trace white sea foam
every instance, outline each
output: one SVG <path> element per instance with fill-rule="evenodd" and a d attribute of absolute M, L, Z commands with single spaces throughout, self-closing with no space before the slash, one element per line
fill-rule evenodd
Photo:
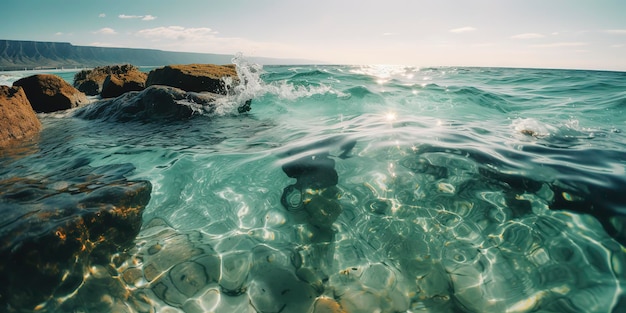
<path fill-rule="evenodd" d="M 239 53 L 231 61 L 235 64 L 240 83 L 234 86 L 234 82 L 230 77 L 223 80 L 230 91 L 227 97 L 218 100 L 218 104 L 215 111 L 219 116 L 236 112 L 236 109 L 242 105 L 247 101 L 257 99 L 267 95 L 272 95 L 284 100 L 295 100 L 299 98 L 304 98 L 322 94 L 332 93 L 339 94 L 330 87 L 322 84 L 318 86 L 297 86 L 284 80 L 267 83 L 261 77 L 264 73 L 262 65 L 249 61 L 243 54 Z"/>
<path fill-rule="evenodd" d="M 3 85 L 10 86 L 16 81 L 24 76 L 22 74 L 21 76 L 19 72 L 5 72 L 1 74 L 0 75 L 0 85 Z"/>
<path fill-rule="evenodd" d="M 511 125 L 517 137 L 529 136 L 538 139 L 543 139 L 551 141 L 561 141 L 565 140 L 569 141 L 589 139 L 593 139 L 597 136 L 605 136 L 612 131 L 582 127 L 578 119 L 570 119 L 559 123 L 555 125 L 532 118 L 520 118 L 513 121 Z"/>

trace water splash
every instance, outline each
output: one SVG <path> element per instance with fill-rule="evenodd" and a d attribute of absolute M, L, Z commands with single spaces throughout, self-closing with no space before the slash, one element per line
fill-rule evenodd
<path fill-rule="evenodd" d="M 315 85 L 297 85 L 287 80 L 282 80 L 266 83 L 262 77 L 265 73 L 262 65 L 249 61 L 243 54 L 239 53 L 232 59 L 232 63 L 236 65 L 236 71 L 240 81 L 237 85 L 231 78 L 224 78 L 225 85 L 230 92 L 224 99 L 218 99 L 218 105 L 215 112 L 219 115 L 225 115 L 235 113 L 237 108 L 241 107 L 247 101 L 261 98 L 267 95 L 272 95 L 284 100 L 292 100 L 330 93 L 335 94 L 341 94 L 330 87 L 323 84 Z"/>
<path fill-rule="evenodd" d="M 5 72 L 7 73 L 0 74 L 0 85 L 4 85 L 8 86 L 12 85 L 13 82 L 23 77 L 23 75 L 21 75 L 17 72 Z"/>

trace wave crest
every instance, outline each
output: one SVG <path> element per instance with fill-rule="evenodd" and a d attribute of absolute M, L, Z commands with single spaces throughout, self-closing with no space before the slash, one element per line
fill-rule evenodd
<path fill-rule="evenodd" d="M 257 99 L 269 95 L 274 95 L 281 99 L 292 100 L 330 93 L 336 93 L 331 87 L 323 84 L 317 84 L 297 85 L 284 79 L 267 83 L 262 77 L 266 74 L 263 69 L 262 65 L 249 61 L 243 54 L 239 53 L 232 59 L 232 63 L 236 65 L 236 70 L 240 80 L 239 84 L 230 88 L 231 92 L 225 98 L 218 100 L 218 105 L 216 109 L 216 113 L 221 114 L 227 114 L 234 111 L 234 109 L 242 105 L 245 101 Z M 229 86 L 233 86 L 233 81 L 228 79 L 224 82 Z"/>

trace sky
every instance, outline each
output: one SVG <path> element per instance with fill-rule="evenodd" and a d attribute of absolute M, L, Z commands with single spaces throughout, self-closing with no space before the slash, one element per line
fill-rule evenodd
<path fill-rule="evenodd" d="M 626 71 L 626 0 L 369 0 L 319 0 L 311 1 L 289 0 L 106 0 L 3 0 L 0 15 L 0 39 L 66 42 L 79 45 L 157 49 L 175 51 L 229 54 L 241 53 L 245 56 L 302 59 L 335 64 L 391 64 L 421 66 L 479 66 L 592 69 Z"/>

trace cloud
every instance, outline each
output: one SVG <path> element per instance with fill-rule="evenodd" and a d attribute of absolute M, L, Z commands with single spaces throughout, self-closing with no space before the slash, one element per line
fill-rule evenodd
<path fill-rule="evenodd" d="M 103 42 L 93 42 L 89 44 L 90 46 L 107 47 L 114 47 L 118 45 L 116 45 L 111 43 Z"/>
<path fill-rule="evenodd" d="M 521 33 L 523 34 L 519 34 L 511 36 L 511 38 L 516 39 L 531 39 L 542 38 L 546 37 L 542 34 L 536 33 Z"/>
<path fill-rule="evenodd" d="M 553 42 L 555 43 L 542 44 L 532 45 L 532 47 L 543 48 L 551 48 L 570 47 L 576 47 L 585 46 L 589 44 L 585 42 Z"/>
<path fill-rule="evenodd" d="M 613 34 L 626 35 L 626 29 L 611 29 L 609 30 L 605 30 L 606 34 L 607 33 Z"/>
<path fill-rule="evenodd" d="M 185 41 L 204 40 L 215 37 L 214 36 L 219 33 L 209 28 L 187 28 L 179 26 L 169 26 L 167 27 L 159 27 L 141 30 L 137 32 L 139 36 L 152 39 L 163 39 Z"/>
<path fill-rule="evenodd" d="M 119 17 L 117 18 L 124 19 L 138 19 L 143 17 L 144 16 L 136 15 L 131 15 L 121 14 L 117 16 Z"/>
<path fill-rule="evenodd" d="M 65 33 L 60 32 L 56 32 L 55 35 L 56 36 L 60 36 L 64 34 Z"/>
<path fill-rule="evenodd" d="M 117 33 L 114 29 L 107 27 L 103 28 L 102 28 L 94 32 L 95 34 L 112 35 L 117 34 Z"/>
<path fill-rule="evenodd" d="M 106 16 L 106 14 L 105 13 L 101 13 L 97 16 L 100 18 L 105 18 Z"/>
<path fill-rule="evenodd" d="M 241 51 L 247 55 L 260 55 L 283 56 L 287 57 L 308 52 L 308 50 L 301 47 L 282 43 L 272 42 L 257 41 L 245 38 L 233 37 L 220 37 L 218 31 L 206 27 L 188 28 L 180 26 L 165 26 L 161 27 L 149 28 L 132 33 L 136 37 L 134 42 L 142 42 L 141 46 L 170 51 L 179 51 L 192 52 L 233 54 Z"/>
<path fill-rule="evenodd" d="M 148 21 L 155 20 L 157 17 L 150 15 L 132 15 L 120 14 L 119 16 L 118 14 L 118 18 L 123 19 L 140 19 L 144 21 Z"/>
<path fill-rule="evenodd" d="M 462 33 L 471 32 L 476 30 L 476 28 L 467 26 L 465 27 L 457 28 L 449 30 L 450 32 L 455 33 Z"/>

